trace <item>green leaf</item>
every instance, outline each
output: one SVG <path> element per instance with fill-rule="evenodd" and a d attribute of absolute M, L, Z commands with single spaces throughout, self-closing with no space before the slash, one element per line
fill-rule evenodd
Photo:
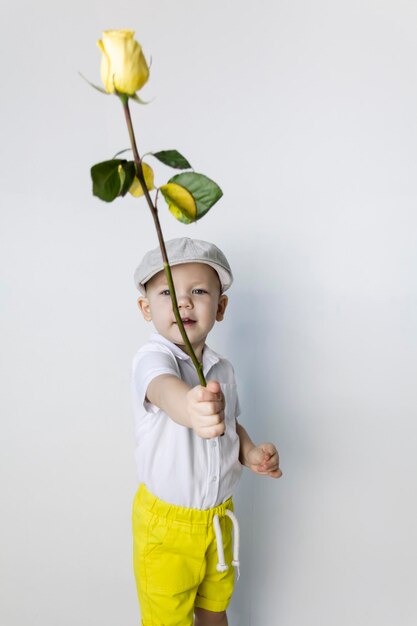
<path fill-rule="evenodd" d="M 189 224 L 196 221 L 197 217 L 197 210 L 196 203 L 191 193 L 182 186 L 172 182 L 160 187 L 160 190 L 167 204 L 169 209 L 176 219 L 182 223 Z"/>
<path fill-rule="evenodd" d="M 147 101 L 145 101 L 140 98 L 136 92 L 134 95 L 130 95 L 129 98 L 141 105 L 147 105 L 151 103 L 152 101 L 153 100 Z"/>
<path fill-rule="evenodd" d="M 183 187 L 189 191 L 193 197 L 196 203 L 197 212 L 196 219 L 197 220 L 204 216 L 217 201 L 222 197 L 223 193 L 219 186 L 209 178 L 202 174 L 191 172 L 186 172 L 177 175 L 171 178 L 167 183 L 175 183 Z"/>
<path fill-rule="evenodd" d="M 80 72 L 77 73 L 91 86 L 98 91 L 106 95 L 110 95 L 106 90 L 101 87 L 96 85 L 91 82 Z"/>
<path fill-rule="evenodd" d="M 115 159 L 120 155 L 127 152 L 132 151 L 132 148 L 126 148 L 128 149 L 124 149 L 116 153 L 113 157 L 113 159 Z"/>
<path fill-rule="evenodd" d="M 154 173 L 151 167 L 142 160 L 142 170 L 144 182 L 146 187 L 149 191 L 154 189 Z M 144 194 L 144 189 L 136 174 L 134 178 L 133 182 L 129 190 L 130 194 L 134 197 L 142 197 Z"/>
<path fill-rule="evenodd" d="M 125 161 L 120 164 L 119 169 L 119 176 L 120 174 L 120 168 L 123 170 L 124 177 L 119 195 L 124 196 L 129 190 L 136 174 L 136 169 L 134 161 Z"/>
<path fill-rule="evenodd" d="M 166 165 L 178 169 L 189 169 L 192 167 L 186 158 L 176 150 L 164 150 L 156 153 L 152 153 L 154 157 Z"/>
<path fill-rule="evenodd" d="M 124 185 L 125 179 L 122 180 L 119 170 L 119 167 L 128 162 L 124 161 L 126 160 L 114 159 L 108 161 L 102 162 L 95 165 L 91 168 L 91 175 L 93 183 L 93 195 L 94 195 L 107 202 L 113 201 L 121 192 Z"/>

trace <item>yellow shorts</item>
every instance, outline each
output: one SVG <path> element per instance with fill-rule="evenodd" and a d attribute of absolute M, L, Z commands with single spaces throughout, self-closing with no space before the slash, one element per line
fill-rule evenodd
<path fill-rule="evenodd" d="M 233 592 L 234 580 L 234 570 L 232 566 L 232 523 L 225 514 L 227 509 L 233 511 L 232 499 L 212 509 L 206 510 L 190 509 L 171 505 L 156 498 L 141 484 L 134 499 L 133 510 L 134 563 L 134 568 L 143 626 L 193 626 L 194 607 L 198 607 L 216 612 L 224 611 L 228 606 Z M 217 571 L 218 554 L 213 523 L 213 516 L 218 514 L 223 538 L 225 563 L 229 564 L 227 571 L 221 572 Z"/>

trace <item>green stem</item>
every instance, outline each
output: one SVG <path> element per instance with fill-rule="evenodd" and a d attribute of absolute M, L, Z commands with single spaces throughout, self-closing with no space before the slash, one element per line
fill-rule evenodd
<path fill-rule="evenodd" d="M 184 327 L 179 310 L 170 266 L 156 206 L 153 202 L 146 185 L 142 165 L 137 146 L 130 113 L 128 100 L 128 96 L 120 96 L 123 106 L 136 167 L 138 179 L 144 192 L 144 195 L 150 209 L 154 222 L 157 234 L 163 262 L 164 269 L 169 287 L 174 316 L 180 331 L 183 340 L 189 354 L 196 369 L 201 386 L 206 386 L 206 381 L 203 372 L 203 365 L 198 361 Z"/>

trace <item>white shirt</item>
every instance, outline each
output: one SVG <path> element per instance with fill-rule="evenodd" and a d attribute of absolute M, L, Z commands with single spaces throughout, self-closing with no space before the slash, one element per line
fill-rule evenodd
<path fill-rule="evenodd" d="M 242 470 L 239 460 L 239 440 L 236 431 L 236 418 L 240 412 L 233 367 L 229 362 L 205 345 L 203 352 L 203 373 L 207 380 L 216 380 L 220 383 L 225 399 L 225 416 L 226 430 L 224 436 L 208 440 L 200 438 L 193 430 L 178 424 L 159 408 L 146 400 L 147 387 L 152 379 L 162 374 L 171 374 L 180 378 L 192 387 L 199 384 L 198 376 L 190 357 L 178 347 L 158 333 L 153 333 L 148 342 L 138 352 L 133 360 L 132 383 L 133 406 L 135 421 L 135 456 L 139 481 L 145 484 L 149 491 L 165 502 L 189 508 L 206 509 L 214 507 L 226 501 L 236 489 Z"/>

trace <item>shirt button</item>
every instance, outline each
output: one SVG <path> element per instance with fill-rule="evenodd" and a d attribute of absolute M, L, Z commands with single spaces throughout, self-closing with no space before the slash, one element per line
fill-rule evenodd
<path fill-rule="evenodd" d="M 217 447 L 217 442 L 218 441 L 214 440 L 212 442 L 212 447 Z"/>
<path fill-rule="evenodd" d="M 217 482 L 217 476 L 212 476 L 212 482 Z"/>

